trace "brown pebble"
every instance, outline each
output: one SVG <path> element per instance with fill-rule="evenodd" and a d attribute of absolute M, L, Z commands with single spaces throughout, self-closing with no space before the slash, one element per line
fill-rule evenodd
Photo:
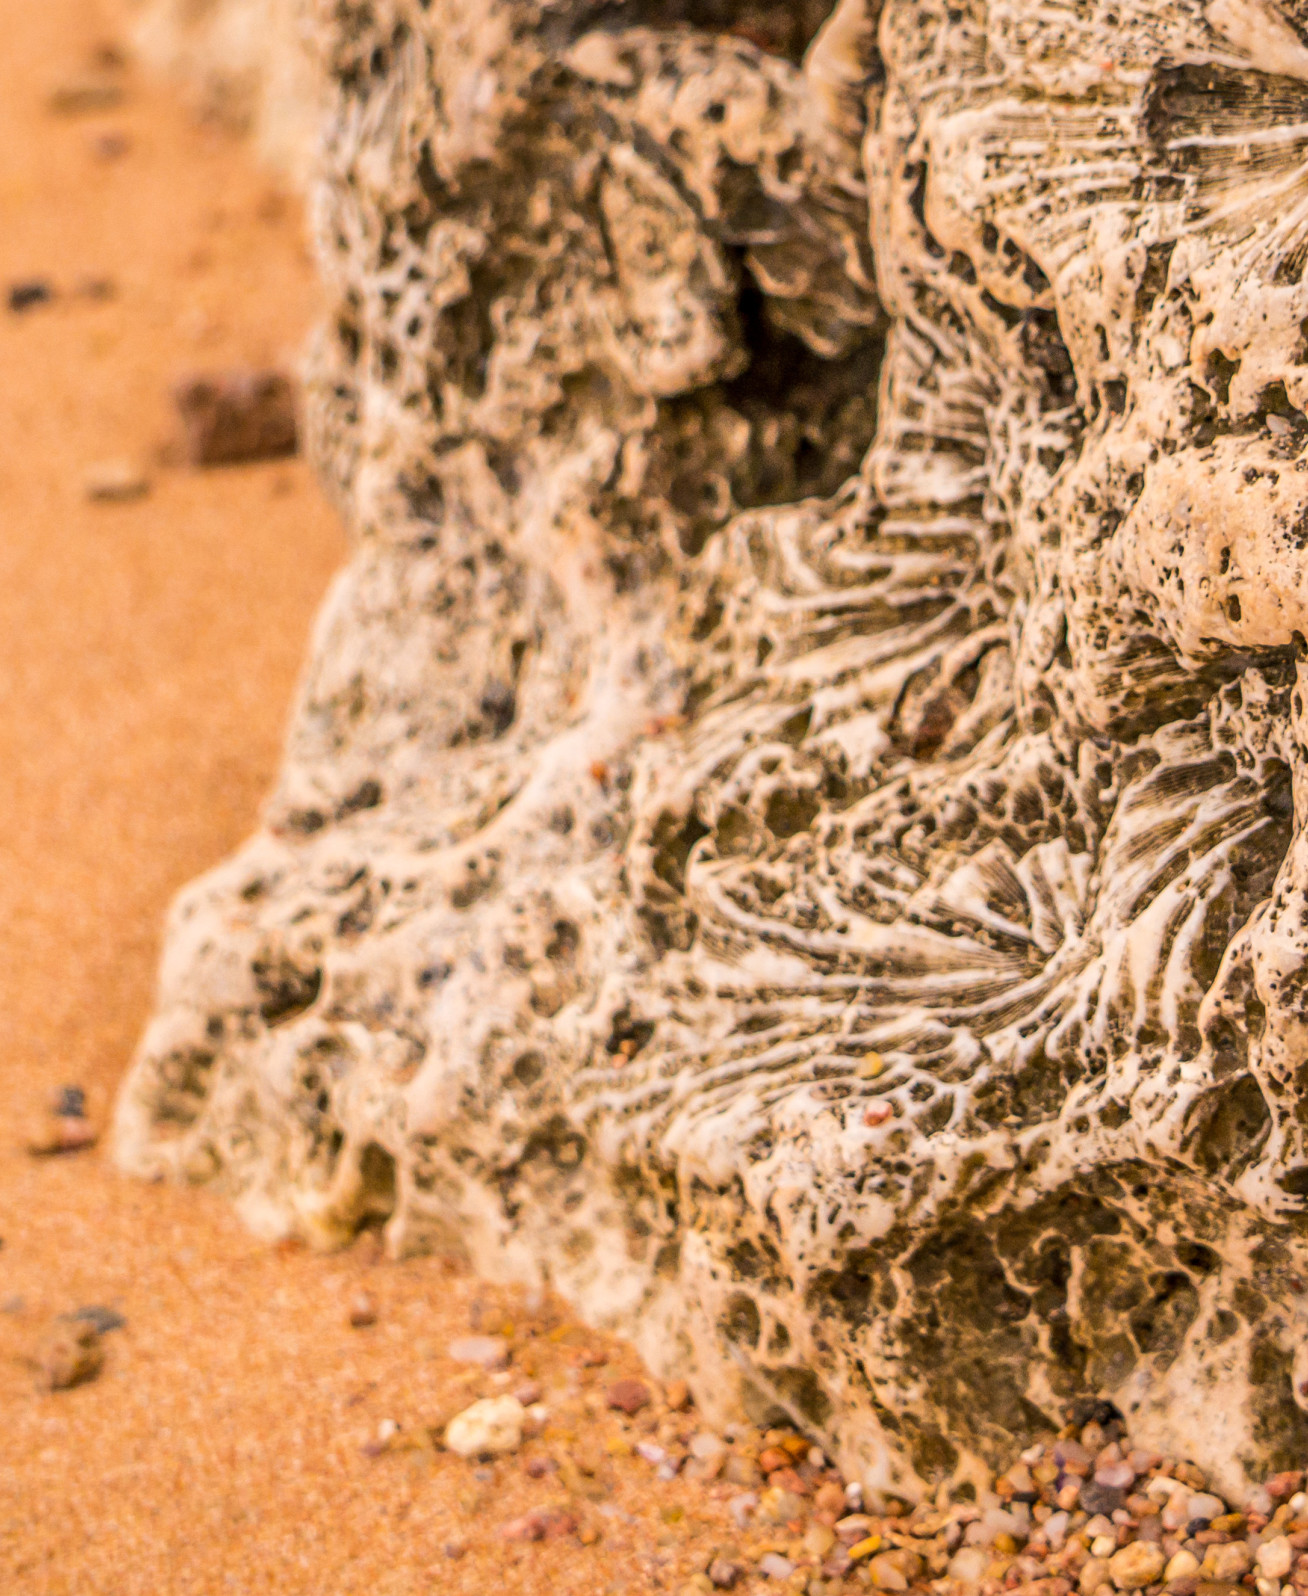
<path fill-rule="evenodd" d="M 651 1393 L 648 1387 L 640 1380 L 629 1378 L 613 1382 L 606 1393 L 608 1406 L 612 1409 L 633 1415 L 648 1405 L 651 1400 Z"/>
<path fill-rule="evenodd" d="M 116 160 L 127 154 L 131 147 L 130 139 L 120 130 L 107 130 L 92 135 L 89 141 L 90 152 L 99 160 Z"/>
<path fill-rule="evenodd" d="M 182 424 L 185 455 L 191 466 L 210 466 L 270 459 L 295 454 L 298 440 L 295 389 L 289 377 L 278 371 L 245 369 L 184 378 L 176 385 L 175 400 Z"/>
<path fill-rule="evenodd" d="M 690 1392 L 686 1381 L 677 1379 L 669 1382 L 665 1388 L 664 1395 L 667 1407 L 674 1412 L 681 1412 L 690 1404 Z"/>
<path fill-rule="evenodd" d="M 352 1328 L 365 1328 L 375 1324 L 377 1317 L 377 1307 L 373 1298 L 367 1292 L 359 1291 L 352 1297 L 349 1305 L 348 1322 Z"/>
<path fill-rule="evenodd" d="M 84 1321 L 64 1320 L 55 1324 L 47 1333 L 38 1350 L 38 1382 L 42 1388 L 52 1392 L 71 1388 L 94 1379 L 102 1369 L 104 1358 L 101 1338 L 94 1325 Z"/>
<path fill-rule="evenodd" d="M 742 1571 L 739 1565 L 723 1557 L 715 1557 L 708 1567 L 707 1575 L 713 1586 L 719 1589 L 732 1589 L 740 1579 Z"/>
<path fill-rule="evenodd" d="M 47 103 L 52 112 L 63 115 L 75 115 L 112 109 L 123 101 L 123 87 L 117 78 L 107 73 L 95 73 L 70 78 L 56 85 L 50 92 Z"/>
<path fill-rule="evenodd" d="M 457 1560 L 465 1556 L 468 1550 L 467 1542 L 460 1540 L 452 1540 L 445 1543 L 443 1549 L 446 1559 Z"/>
<path fill-rule="evenodd" d="M 543 1396 L 543 1389 L 538 1381 L 527 1381 L 515 1388 L 512 1393 L 524 1408 L 528 1408 L 540 1402 Z"/>

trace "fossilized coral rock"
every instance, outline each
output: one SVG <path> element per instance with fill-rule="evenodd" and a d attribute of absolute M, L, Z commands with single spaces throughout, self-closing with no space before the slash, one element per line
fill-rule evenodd
<path fill-rule="evenodd" d="M 180 900 L 169 935 L 158 1012 L 120 1103 L 119 1150 L 128 1166 L 223 1182 L 255 1224 L 335 1240 L 376 1216 L 396 1249 L 458 1245 L 491 1273 L 550 1277 L 590 1315 L 629 1329 L 658 1368 L 689 1374 L 704 1405 L 784 1406 L 872 1484 L 961 1476 L 1086 1390 L 1115 1398 L 1138 1437 L 1199 1458 L 1225 1484 L 1307 1444 L 1305 1063 L 1308 918 L 1301 682 L 1308 495 L 1308 11 L 1254 0 L 980 0 L 824 7 L 375 0 L 323 14 L 333 103 L 315 189 L 323 262 L 337 305 L 314 355 L 308 424 L 358 544 L 326 608 L 265 832 Z"/>

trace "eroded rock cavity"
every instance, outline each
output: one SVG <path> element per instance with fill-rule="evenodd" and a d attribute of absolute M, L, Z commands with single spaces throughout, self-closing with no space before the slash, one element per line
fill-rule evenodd
<path fill-rule="evenodd" d="M 357 540 L 320 623 L 281 781 L 259 837 L 181 898 L 171 924 L 157 1012 L 121 1099 L 118 1150 L 128 1168 L 221 1183 L 261 1229 L 333 1242 L 380 1221 L 393 1249 L 460 1248 L 491 1275 L 548 1278 L 594 1319 L 631 1333 L 657 1370 L 689 1375 L 705 1409 L 785 1410 L 871 1485 L 966 1480 L 1076 1395 L 1111 1397 L 1142 1441 L 1196 1458 L 1227 1488 L 1307 1448 L 1308 858 L 1303 722 L 1308 556 L 1308 7 L 1299 0 L 845 0 L 837 7 L 749 0 L 342 0 L 316 17 L 331 103 L 314 186 L 321 259 L 336 305 L 312 356 L 312 447 Z"/>

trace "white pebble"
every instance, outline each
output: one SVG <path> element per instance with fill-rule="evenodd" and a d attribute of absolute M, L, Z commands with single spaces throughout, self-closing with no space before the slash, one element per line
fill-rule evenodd
<path fill-rule="evenodd" d="M 728 1502 L 728 1510 L 739 1528 L 744 1529 L 759 1500 L 758 1493 L 754 1492 L 739 1494 Z"/>
<path fill-rule="evenodd" d="M 1094 1477 L 1095 1482 L 1101 1486 L 1120 1489 L 1127 1489 L 1134 1483 L 1135 1473 L 1129 1462 L 1123 1461 L 1112 1461 L 1096 1466 Z"/>
<path fill-rule="evenodd" d="M 1061 1550 L 1066 1538 L 1070 1516 L 1065 1510 L 1051 1514 L 1043 1526 L 1043 1534 L 1052 1551 Z"/>
<path fill-rule="evenodd" d="M 775 1552 L 769 1552 L 762 1557 L 757 1565 L 759 1573 L 765 1577 L 784 1580 L 789 1578 L 795 1569 L 795 1564 L 785 1557 Z"/>
<path fill-rule="evenodd" d="M 487 1454 L 498 1455 L 515 1450 L 521 1443 L 526 1411 L 516 1398 L 507 1395 L 475 1402 L 452 1419 L 446 1429 L 445 1444 L 453 1453 L 466 1458 Z"/>
<path fill-rule="evenodd" d="M 948 1565 L 948 1572 L 951 1578 L 969 1582 L 977 1582 L 983 1578 L 990 1562 L 990 1554 L 978 1547 L 964 1547 L 954 1554 Z"/>
<path fill-rule="evenodd" d="M 1262 1544 L 1258 1549 L 1256 1559 L 1259 1574 L 1266 1579 L 1281 1580 L 1291 1571 L 1295 1558 L 1295 1552 L 1286 1536 L 1278 1535 Z"/>
<path fill-rule="evenodd" d="M 509 1356 L 508 1344 L 503 1337 L 474 1335 L 455 1339 L 447 1347 L 448 1356 L 456 1362 L 476 1365 L 486 1369 L 500 1370 L 506 1366 Z"/>

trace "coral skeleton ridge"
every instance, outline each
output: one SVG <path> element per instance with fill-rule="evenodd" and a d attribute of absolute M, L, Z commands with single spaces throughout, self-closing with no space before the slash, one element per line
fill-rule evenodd
<path fill-rule="evenodd" d="M 171 921 L 155 1016 L 119 1104 L 118 1153 L 127 1168 L 221 1184 L 259 1228 L 333 1243 L 380 1221 L 393 1251 L 455 1247 L 499 1277 L 547 1278 L 594 1320 L 630 1333 L 657 1371 L 688 1376 L 707 1413 L 784 1411 L 865 1482 L 915 1495 L 933 1480 L 967 1481 L 1085 1392 L 1115 1400 L 1141 1442 L 1200 1462 L 1226 1491 L 1308 1448 L 1308 856 L 1303 683 L 1308 625 L 1308 7 L 1303 0 L 841 0 L 837 7 L 749 0 L 350 0 L 308 12 L 327 107 L 311 187 L 331 311 L 313 351 L 306 399 L 312 452 L 355 538 L 316 632 L 281 779 L 256 838 L 182 896 Z"/>

